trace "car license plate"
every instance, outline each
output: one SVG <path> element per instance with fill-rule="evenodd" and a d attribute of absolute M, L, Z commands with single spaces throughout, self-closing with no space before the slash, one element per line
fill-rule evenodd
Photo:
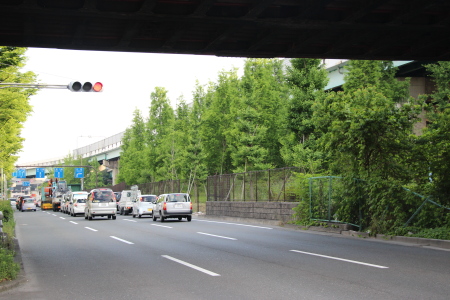
<path fill-rule="evenodd" d="M 152 209 L 150 208 L 146 209 L 149 211 L 152 211 Z"/>
<path fill-rule="evenodd" d="M 177 204 L 173 207 L 178 208 L 183 208 L 183 205 L 181 204 Z"/>
<path fill-rule="evenodd" d="M 27 208 L 29 210 L 32 208 Z"/>

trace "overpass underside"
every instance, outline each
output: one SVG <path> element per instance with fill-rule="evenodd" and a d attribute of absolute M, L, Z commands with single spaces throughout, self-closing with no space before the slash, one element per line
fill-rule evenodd
<path fill-rule="evenodd" d="M 449 39 L 450 2 L 433 0 L 387 0 L 381 1 L 353 0 L 148 0 L 13 0 L 0 2 L 0 45 L 70 49 L 160 53 L 196 54 L 238 57 L 304 57 L 350 59 L 433 60 L 448 60 L 450 56 Z"/>

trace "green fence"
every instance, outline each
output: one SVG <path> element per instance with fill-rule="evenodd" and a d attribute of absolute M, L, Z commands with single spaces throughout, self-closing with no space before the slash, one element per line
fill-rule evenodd
<path fill-rule="evenodd" d="M 374 213 L 371 208 L 378 199 L 371 199 L 367 190 L 365 181 L 357 179 L 348 180 L 341 177 L 331 176 L 309 177 L 310 219 L 319 221 L 336 222 L 351 224 L 361 230 L 367 226 L 365 223 L 369 219 L 373 219 Z M 395 189 L 397 200 L 393 205 L 386 204 L 376 216 L 379 220 L 384 221 L 388 220 L 392 223 L 401 224 L 407 226 L 412 224 L 422 212 L 427 213 L 425 210 L 432 211 L 438 216 L 440 211 L 445 211 L 449 212 L 450 208 L 444 206 L 430 199 L 403 187 L 396 187 Z M 345 204 L 345 212 L 348 217 L 344 220 L 339 216 Z M 384 187 L 380 184 L 378 188 L 382 189 Z M 351 204 L 347 199 L 352 198 Z M 401 218 L 396 220 L 391 220 L 394 218 Z"/>

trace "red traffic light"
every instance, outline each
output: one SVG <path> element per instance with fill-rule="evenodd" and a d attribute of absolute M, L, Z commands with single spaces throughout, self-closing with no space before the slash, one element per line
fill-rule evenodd
<path fill-rule="evenodd" d="M 68 86 L 67 87 L 70 91 L 75 92 L 101 92 L 103 87 L 103 84 L 99 82 L 95 82 L 94 84 L 90 82 L 84 82 L 82 85 L 82 83 L 78 81 L 73 81 L 75 82 L 70 82 Z"/>

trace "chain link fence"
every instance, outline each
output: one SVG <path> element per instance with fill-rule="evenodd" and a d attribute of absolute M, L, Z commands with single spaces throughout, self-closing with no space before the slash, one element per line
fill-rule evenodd
<path fill-rule="evenodd" d="M 298 201 L 291 191 L 294 184 L 293 176 L 294 172 L 298 171 L 298 168 L 282 168 L 278 169 L 274 169 L 241 173 L 208 176 L 207 181 L 207 201 L 270 201 L 281 202 Z"/>

